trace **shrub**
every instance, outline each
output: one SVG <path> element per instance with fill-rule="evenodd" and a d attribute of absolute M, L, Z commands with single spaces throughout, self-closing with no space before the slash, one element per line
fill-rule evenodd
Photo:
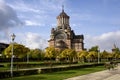
<path fill-rule="evenodd" d="M 4 67 L 4 65 L 2 64 L 0 64 L 0 67 Z"/>
<path fill-rule="evenodd" d="M 13 71 L 13 77 L 17 76 L 21 76 L 28 75 L 38 74 L 38 70 L 37 69 L 34 69 L 30 70 L 25 70 Z M 2 71 L 4 72 L 0 72 L 0 79 L 5 78 L 11 77 L 11 75 L 10 71 Z"/>
<path fill-rule="evenodd" d="M 53 72 L 62 71 L 73 69 L 77 69 L 89 67 L 97 66 L 104 65 L 104 63 L 100 63 L 102 64 L 93 64 L 79 65 L 71 65 L 67 66 L 55 67 L 42 68 L 34 69 L 27 69 L 15 71 L 13 71 L 13 76 L 22 76 L 27 75 L 40 74 Z M 7 78 L 11 76 L 10 73 L 10 71 L 6 71 L 4 72 L 0 72 L 0 79 L 3 78 Z"/>

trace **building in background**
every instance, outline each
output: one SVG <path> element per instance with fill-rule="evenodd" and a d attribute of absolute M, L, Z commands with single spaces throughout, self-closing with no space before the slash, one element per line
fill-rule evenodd
<path fill-rule="evenodd" d="M 80 51 L 84 49 L 84 41 L 83 43 L 84 39 L 84 35 L 75 35 L 74 31 L 71 29 L 69 22 L 70 17 L 65 13 L 63 8 L 62 7 L 62 11 L 57 17 L 57 27 L 56 28 L 52 28 L 51 31 L 50 40 L 48 41 L 49 43 L 49 47 L 53 47 L 57 49 L 63 50 L 67 48 L 68 49 L 75 49 L 76 51 Z"/>
<path fill-rule="evenodd" d="M 0 43 L 0 54 L 2 54 L 2 51 L 10 45 L 5 43 Z"/>

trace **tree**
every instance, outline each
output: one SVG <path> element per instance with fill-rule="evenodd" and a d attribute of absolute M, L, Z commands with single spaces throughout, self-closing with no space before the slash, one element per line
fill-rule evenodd
<path fill-rule="evenodd" d="M 100 48 L 98 46 L 94 46 L 90 48 L 89 51 L 89 52 L 92 51 L 98 52 L 98 48 Z"/>
<path fill-rule="evenodd" d="M 61 58 L 65 58 L 67 60 L 71 62 L 72 61 L 74 61 L 75 57 L 76 59 L 77 54 L 75 50 L 71 49 L 66 49 L 62 51 L 60 55 Z"/>
<path fill-rule="evenodd" d="M 31 58 L 34 58 L 40 60 L 38 59 L 43 59 L 44 55 L 43 51 L 40 49 L 34 49 L 29 51 L 31 52 L 27 54 L 29 54 Z"/>
<path fill-rule="evenodd" d="M 29 52 L 29 48 L 25 47 L 25 46 L 20 44 L 14 43 L 13 52 L 14 57 L 19 58 L 24 58 L 27 54 Z M 6 58 L 10 58 L 12 53 L 11 49 L 12 51 L 12 44 L 10 44 L 4 51 L 4 56 L 5 54 Z"/>
<path fill-rule="evenodd" d="M 83 51 L 78 52 L 77 55 L 78 59 L 83 62 L 86 62 L 84 61 L 88 58 L 85 57 L 88 55 L 88 52 L 83 50 Z"/>
<path fill-rule="evenodd" d="M 95 61 L 98 56 L 98 53 L 94 51 L 90 51 L 88 55 L 85 57 L 91 61 Z"/>
<path fill-rule="evenodd" d="M 114 50 L 112 54 L 112 57 L 116 59 L 118 59 L 120 54 L 120 52 L 119 48 L 115 47 L 117 48 L 114 48 Z"/>
<path fill-rule="evenodd" d="M 46 47 L 45 57 L 50 59 L 55 58 L 56 58 L 56 54 L 55 49 L 54 47 L 48 47 L 47 49 Z"/>
<path fill-rule="evenodd" d="M 87 58 L 92 59 L 90 60 L 95 61 L 98 57 L 99 51 L 99 47 L 98 46 L 94 46 L 90 48 L 89 51 L 89 55 L 88 53 Z"/>
<path fill-rule="evenodd" d="M 105 50 L 101 53 L 101 58 L 103 59 L 107 59 L 107 61 L 108 61 L 110 57 L 110 53 Z"/>
<path fill-rule="evenodd" d="M 60 56 L 61 50 L 57 49 L 55 49 L 55 53 L 56 61 L 60 61 Z"/>

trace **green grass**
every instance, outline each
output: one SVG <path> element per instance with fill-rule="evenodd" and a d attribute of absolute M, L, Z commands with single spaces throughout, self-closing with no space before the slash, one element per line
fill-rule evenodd
<path fill-rule="evenodd" d="M 10 70 L 10 63 L 6 62 L 8 63 L 0 63 L 0 64 L 4 65 L 4 67 L 0 67 L 0 71 L 3 71 Z M 37 68 L 40 67 L 38 68 L 49 67 L 51 66 L 44 66 L 46 65 L 42 66 L 38 65 L 39 66 L 26 67 L 19 67 L 19 69 L 24 69 L 33 68 Z M 45 62 L 30 62 L 27 64 L 40 64 Z M 80 65 L 89 64 L 93 64 L 91 63 L 77 63 L 79 64 L 70 64 L 72 65 L 77 65 L 82 64 Z M 63 65 L 60 64 L 58 65 L 52 65 L 55 66 L 66 66 L 71 65 L 69 64 L 61 64 Z M 22 64 L 20 63 L 25 64 L 27 63 L 25 62 L 20 62 L 16 63 L 18 62 L 14 62 L 14 64 Z M 17 70 L 17 68 L 15 67 L 12 68 L 15 70 Z M 8 67 L 8 65 L 9 65 L 9 66 Z"/>
<path fill-rule="evenodd" d="M 91 73 L 103 70 L 106 69 L 102 66 L 96 66 L 98 67 L 85 68 L 73 70 L 63 71 L 56 72 L 44 74 L 33 75 L 25 76 L 18 77 L 14 77 L 12 80 L 62 80 L 68 78 L 82 75 Z M 3 80 L 11 80 L 11 78 L 7 78 L 5 79 L 0 79 Z"/>

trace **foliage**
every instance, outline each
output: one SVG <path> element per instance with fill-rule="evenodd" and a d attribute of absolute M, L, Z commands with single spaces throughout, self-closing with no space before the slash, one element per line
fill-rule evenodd
<path fill-rule="evenodd" d="M 25 46 L 20 44 L 14 43 L 13 50 L 13 53 L 14 57 L 20 58 L 24 58 L 29 51 L 29 48 L 25 47 Z M 11 49 L 12 51 L 12 46 L 13 44 L 10 44 L 4 51 L 4 56 L 5 54 L 6 58 L 10 58 L 12 53 Z"/>
<path fill-rule="evenodd" d="M 100 48 L 98 46 L 94 46 L 90 48 L 89 51 L 89 52 L 93 51 L 98 52 L 98 48 Z"/>
<path fill-rule="evenodd" d="M 86 57 L 89 53 L 86 51 L 84 50 L 77 53 L 78 60 L 79 59 L 81 60 L 79 61 L 86 62 L 84 61 L 88 58 Z"/>
<path fill-rule="evenodd" d="M 40 49 L 31 49 L 29 53 L 27 54 L 31 57 L 30 58 L 40 59 L 43 59 L 44 57 L 44 52 Z"/>
<path fill-rule="evenodd" d="M 116 47 L 113 52 L 112 55 L 112 57 L 117 59 L 117 57 L 118 59 L 120 55 L 120 51 L 119 48 Z"/>
<path fill-rule="evenodd" d="M 53 47 L 50 47 L 46 48 L 46 50 L 45 57 L 51 59 L 51 58 L 55 58 L 56 56 L 55 48 Z"/>
<path fill-rule="evenodd" d="M 90 51 L 88 55 L 85 57 L 88 59 L 92 61 L 93 61 L 98 57 L 98 53 L 94 51 Z"/>
<path fill-rule="evenodd" d="M 14 48 L 13 52 L 14 50 L 13 55 L 17 58 L 25 58 L 26 56 L 30 58 L 39 60 L 44 59 L 56 59 L 56 61 L 63 60 L 65 60 L 71 62 L 76 61 L 78 60 L 82 62 L 91 61 L 97 61 L 98 57 L 98 52 L 99 54 L 99 58 L 102 59 L 106 59 L 108 61 L 112 59 L 119 59 L 120 57 L 120 49 L 116 47 L 113 49 L 111 50 L 114 52 L 108 52 L 104 50 L 105 51 L 101 52 L 99 50 L 99 46 L 95 46 L 91 47 L 88 51 L 86 50 L 85 52 L 85 50 L 78 52 L 77 52 L 73 49 L 66 49 L 61 51 L 57 49 L 53 48 L 55 47 L 50 47 L 46 48 L 45 52 L 41 51 L 43 50 L 37 49 L 33 49 L 29 50 L 29 48 L 25 47 L 26 46 L 20 44 L 14 43 Z M 10 44 L 9 47 L 7 47 L 4 51 L 2 55 L 2 57 L 3 59 L 5 55 L 5 58 L 11 58 L 11 54 L 12 44 Z"/>
<path fill-rule="evenodd" d="M 13 71 L 13 75 L 14 77 L 17 76 L 30 75 L 37 74 L 38 72 L 38 70 L 36 69 L 27 70 L 29 69 L 25 70 Z M 9 71 L 2 71 L 4 72 L 0 72 L 0 79 L 5 78 L 11 77 L 11 75 Z"/>
<path fill-rule="evenodd" d="M 111 53 L 110 53 L 105 50 L 101 53 L 101 58 L 106 59 L 110 58 L 111 57 Z"/>
<path fill-rule="evenodd" d="M 73 61 L 73 60 L 77 55 L 76 51 L 72 49 L 66 49 L 62 51 L 60 55 L 61 58 L 65 58 L 69 61 Z"/>
<path fill-rule="evenodd" d="M 61 80 L 72 77 L 83 75 L 95 72 L 99 71 L 104 70 L 104 67 L 102 66 L 94 66 L 96 67 L 83 68 L 75 69 L 64 71 L 55 72 L 51 73 L 41 74 L 34 75 L 26 76 L 15 77 L 13 78 L 12 79 L 13 80 Z M 11 80 L 11 79 L 11 78 L 8 78 L 4 79 L 0 79 L 3 80 Z"/>

